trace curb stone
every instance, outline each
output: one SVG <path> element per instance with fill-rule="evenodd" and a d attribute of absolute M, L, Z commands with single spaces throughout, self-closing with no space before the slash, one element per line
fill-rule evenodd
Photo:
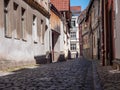
<path fill-rule="evenodd" d="M 97 66 L 96 68 L 95 62 L 92 61 L 93 74 L 93 78 L 94 90 L 104 90 L 101 84 L 101 79 L 100 81 L 99 75 L 97 71 Z"/>

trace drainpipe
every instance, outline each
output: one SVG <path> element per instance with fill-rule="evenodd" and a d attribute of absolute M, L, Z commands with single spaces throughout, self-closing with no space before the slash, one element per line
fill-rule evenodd
<path fill-rule="evenodd" d="M 102 39 L 101 42 L 102 40 L 101 45 L 101 50 L 102 48 L 101 52 L 102 56 L 101 55 L 102 59 L 101 57 L 102 61 L 102 66 L 105 66 L 105 56 L 104 43 L 104 24 L 105 26 L 104 22 L 105 24 L 104 20 L 105 16 L 104 18 L 105 13 L 104 15 L 105 11 L 105 4 L 104 0 L 101 1 L 102 7 L 102 13 L 101 11 L 102 15 L 102 28 L 101 35 L 102 33 L 101 38 Z"/>
<path fill-rule="evenodd" d="M 101 11 L 100 7 L 101 9 L 100 4 L 100 0 L 98 0 L 98 22 L 99 28 L 98 35 L 99 35 L 97 43 L 98 45 L 98 49 L 97 53 L 98 55 L 98 59 L 100 59 L 100 49 L 101 37 L 101 31 L 100 33 L 101 25 L 101 18 L 100 20 L 101 16 L 100 9 Z"/>

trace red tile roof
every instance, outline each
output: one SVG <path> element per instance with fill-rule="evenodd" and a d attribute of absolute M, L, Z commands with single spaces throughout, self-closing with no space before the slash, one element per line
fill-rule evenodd
<path fill-rule="evenodd" d="M 70 0 L 50 0 L 53 5 L 60 11 L 69 11 L 70 9 Z"/>
<path fill-rule="evenodd" d="M 81 11 L 81 6 L 72 6 L 70 7 L 71 11 Z"/>

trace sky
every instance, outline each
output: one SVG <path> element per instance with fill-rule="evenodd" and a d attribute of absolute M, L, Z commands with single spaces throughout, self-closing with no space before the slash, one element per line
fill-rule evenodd
<path fill-rule="evenodd" d="M 90 0 L 70 0 L 71 2 L 70 1 L 72 7 L 73 6 L 81 6 L 83 11 L 88 5 Z"/>

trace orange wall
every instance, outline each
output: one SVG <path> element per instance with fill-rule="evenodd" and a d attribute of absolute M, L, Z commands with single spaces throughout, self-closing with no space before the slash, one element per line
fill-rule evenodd
<path fill-rule="evenodd" d="M 59 26 L 60 28 L 60 21 L 61 21 L 59 17 L 52 11 L 50 11 L 51 16 L 50 19 L 51 29 L 56 30 L 56 26 Z"/>

